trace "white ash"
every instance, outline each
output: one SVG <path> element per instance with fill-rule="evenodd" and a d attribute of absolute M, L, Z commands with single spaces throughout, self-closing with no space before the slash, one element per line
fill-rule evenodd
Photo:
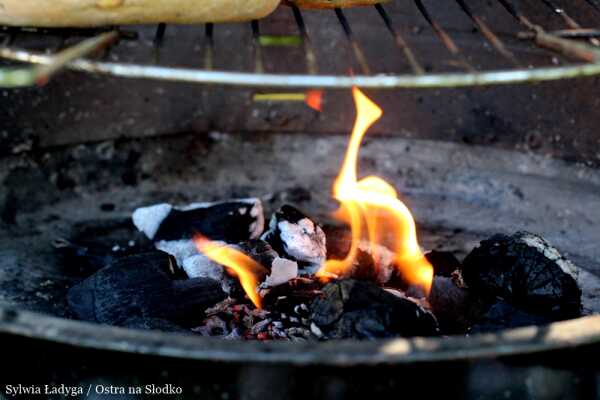
<path fill-rule="evenodd" d="M 575 279 L 578 280 L 578 271 L 576 266 L 570 261 L 561 255 L 557 249 L 540 236 L 526 232 L 519 232 L 515 235 L 521 240 L 531 247 L 535 248 L 539 251 L 547 258 L 555 262 L 561 270 Z"/>
<path fill-rule="evenodd" d="M 259 333 L 263 332 L 267 330 L 268 326 L 272 321 L 272 319 L 268 318 L 255 324 L 250 330 L 251 333 L 255 335 Z"/>
<path fill-rule="evenodd" d="M 262 203 L 259 199 L 246 199 L 250 202 L 255 204 L 254 205 L 249 214 L 257 220 L 250 225 L 250 239 L 256 239 L 260 237 L 265 228 L 265 224 L 264 213 Z"/>
<path fill-rule="evenodd" d="M 278 257 L 273 260 L 271 267 L 271 272 L 263 284 L 267 287 L 272 287 L 280 285 L 285 283 L 297 277 L 298 275 L 298 264 L 294 261 Z"/>
<path fill-rule="evenodd" d="M 277 252 L 283 257 L 298 261 L 302 274 L 308 274 L 314 273 L 319 269 L 326 259 L 326 237 L 321 227 L 297 209 L 289 205 L 284 205 L 271 217 L 268 230 L 263 235 L 261 239 L 270 243 Z"/>
<path fill-rule="evenodd" d="M 221 282 L 225 279 L 224 267 L 202 254 L 197 254 L 187 258 L 183 262 L 183 268 L 189 278 L 209 278 Z"/>
<path fill-rule="evenodd" d="M 175 258 L 177 263 L 180 268 L 183 268 L 184 260 L 199 253 L 197 248 L 193 240 L 189 239 L 183 239 L 181 240 L 163 241 L 159 241 L 155 243 L 155 247 L 159 250 L 163 251 L 171 255 Z"/>
<path fill-rule="evenodd" d="M 173 208 L 170 204 L 163 203 L 146 207 L 142 207 L 135 210 L 132 215 L 133 222 L 137 229 L 142 232 L 151 240 L 154 238 L 162 222 L 169 214 Z"/>
<path fill-rule="evenodd" d="M 322 228 L 308 218 L 304 218 L 296 223 L 292 223 L 287 221 L 282 221 L 277 224 L 286 253 L 298 261 L 303 261 L 315 266 L 321 266 L 324 262 L 326 258 L 326 238 Z"/>
<path fill-rule="evenodd" d="M 313 322 L 311 322 L 310 326 L 310 330 L 314 336 L 315 336 L 318 338 L 323 338 L 324 336 L 324 335 L 321 329 Z"/>

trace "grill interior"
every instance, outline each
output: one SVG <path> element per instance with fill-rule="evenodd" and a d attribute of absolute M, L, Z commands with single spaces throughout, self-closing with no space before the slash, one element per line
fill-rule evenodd
<path fill-rule="evenodd" d="M 594 29 L 600 19 L 600 7 L 596 0 L 578 0 L 474 1 L 458 0 L 446 2 L 415 0 L 394 2 L 367 8 L 326 11 L 302 11 L 297 8 L 283 6 L 266 19 L 249 23 L 199 26 L 115 27 L 99 30 L 1 28 L 0 33 L 0 56 L 11 60 L 50 65 L 27 74 L 0 75 L 0 83 L 6 86 L 26 85 L 45 79 L 65 66 L 74 69 L 123 77 L 247 86 L 340 88 L 355 85 L 366 87 L 454 87 L 541 81 L 600 74 L 600 29 Z M 88 61 L 74 59 L 89 55 Z M 60 52 L 58 58 L 48 55 Z"/>

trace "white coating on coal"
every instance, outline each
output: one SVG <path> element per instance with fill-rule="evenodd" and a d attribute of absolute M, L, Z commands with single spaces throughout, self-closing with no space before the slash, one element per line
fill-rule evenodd
<path fill-rule="evenodd" d="M 302 261 L 317 265 L 321 265 L 326 260 L 326 237 L 321 227 L 314 223 L 308 218 L 303 218 L 296 223 L 292 223 L 288 221 L 281 221 L 276 224 L 280 232 L 280 238 L 283 243 L 285 252 L 298 261 Z"/>
<path fill-rule="evenodd" d="M 250 235 L 250 239 L 257 239 L 263 232 L 265 223 L 264 219 L 263 208 L 261 200 L 257 198 L 246 198 L 242 199 L 234 199 L 218 202 L 197 202 L 182 206 L 173 206 L 167 203 L 163 203 L 136 209 L 132 215 L 133 222 L 137 229 L 145 234 L 151 241 L 158 231 L 161 224 L 173 209 L 180 211 L 189 211 L 203 208 L 207 208 L 215 205 L 234 202 L 251 205 L 250 212 L 250 216 L 256 219 L 250 226 L 249 231 Z M 237 212 L 241 215 L 246 215 L 248 208 L 240 207 Z"/>
<path fill-rule="evenodd" d="M 521 232 L 517 237 L 531 247 L 535 248 L 547 258 L 555 262 L 560 267 L 562 271 L 571 276 L 577 280 L 578 276 L 577 269 L 575 265 L 561 255 L 558 250 L 541 237 L 530 233 Z"/>
<path fill-rule="evenodd" d="M 163 251 L 171 255 L 175 258 L 177 263 L 179 267 L 183 267 L 184 260 L 189 257 L 198 254 L 197 248 L 193 240 L 189 239 L 184 239 L 180 240 L 164 241 L 159 241 L 155 243 L 155 247 L 159 250 Z"/>
<path fill-rule="evenodd" d="M 132 215 L 133 222 L 137 229 L 142 232 L 151 240 L 154 238 L 162 222 L 169 214 L 173 207 L 169 204 L 163 203 L 146 207 L 142 207 L 135 210 Z"/>
<path fill-rule="evenodd" d="M 250 211 L 250 215 L 256 219 L 255 222 L 251 224 L 250 229 L 250 239 L 256 239 L 260 237 L 264 230 L 265 222 L 263 208 L 261 200 L 257 198 L 253 199 L 246 199 L 252 201 L 254 205 Z"/>
<path fill-rule="evenodd" d="M 258 202 L 260 203 L 260 199 L 256 198 L 244 198 L 240 199 L 230 199 L 221 201 L 211 202 L 196 202 L 183 206 L 179 206 L 173 207 L 179 211 L 189 211 L 202 208 L 206 208 L 217 205 L 221 204 L 234 203 L 241 203 L 251 205 L 253 205 Z"/>
<path fill-rule="evenodd" d="M 222 266 L 202 254 L 197 254 L 187 258 L 183 262 L 183 268 L 189 278 L 208 278 L 213 279 L 219 282 L 223 282 L 224 278 L 224 270 Z"/>
<path fill-rule="evenodd" d="M 298 264 L 294 261 L 278 257 L 273 260 L 271 267 L 271 274 L 265 279 L 264 286 L 268 287 L 272 287 L 280 285 L 285 283 L 292 279 L 296 278 L 298 275 Z"/>

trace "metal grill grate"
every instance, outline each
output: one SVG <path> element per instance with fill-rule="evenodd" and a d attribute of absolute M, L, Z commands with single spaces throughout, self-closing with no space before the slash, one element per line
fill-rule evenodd
<path fill-rule="evenodd" d="M 102 30 L 0 28 L 0 58 L 34 64 L 38 67 L 0 69 L 0 86 L 24 86 L 46 81 L 50 76 L 64 68 L 96 74 L 194 83 L 262 87 L 296 87 L 345 88 L 355 85 L 368 88 L 418 88 L 476 86 L 544 81 L 596 75 L 600 74 L 600 30 L 588 25 L 600 20 L 600 5 L 597 0 L 577 0 L 573 1 L 537 0 L 483 2 L 478 0 L 457 0 L 441 3 L 431 0 L 397 1 L 393 3 L 366 8 L 346 10 L 334 9 L 335 18 L 322 19 L 331 11 L 304 12 L 294 7 L 281 7 L 275 15 L 260 21 L 252 21 L 244 41 L 228 44 L 229 50 L 250 47 L 248 69 L 230 71 L 227 65 L 220 65 L 216 57 L 222 49 L 214 38 L 228 26 L 205 24 L 203 37 L 189 47 L 201 47 L 202 59 L 190 50 L 191 66 L 176 65 L 168 50 L 178 39 L 180 29 L 202 32 L 200 27 L 172 27 L 161 23 L 151 34 L 153 40 L 143 40 L 148 34 L 148 27 Z M 366 48 L 381 46 L 384 41 L 392 44 L 404 60 L 383 71 L 377 70 L 381 60 L 371 58 Z M 316 42 L 310 34 L 322 30 L 325 25 L 327 30 L 336 29 L 345 38 L 342 46 Z M 285 34 L 265 35 L 263 31 L 287 15 L 291 21 Z M 423 42 L 431 47 L 433 38 L 444 47 L 435 53 L 434 61 L 423 62 Z M 351 54 L 353 58 L 346 63 L 331 62 L 338 70 L 326 70 L 319 66 L 341 58 L 340 54 Z M 296 55 L 268 57 L 268 47 L 280 47 Z M 513 20 L 510 31 L 501 31 L 496 21 L 503 16 Z M 463 26 L 452 26 L 443 16 L 455 13 Z M 289 67 L 291 57 L 293 68 L 277 70 L 276 65 L 281 60 Z M 470 54 L 468 45 L 476 43 L 482 51 Z M 301 50 L 302 61 L 297 60 L 297 49 Z M 360 40 L 367 29 L 369 39 Z M 586 24 L 578 20 L 583 14 Z M 303 71 L 295 71 L 301 63 Z M 357 22 L 363 29 L 354 29 Z"/>

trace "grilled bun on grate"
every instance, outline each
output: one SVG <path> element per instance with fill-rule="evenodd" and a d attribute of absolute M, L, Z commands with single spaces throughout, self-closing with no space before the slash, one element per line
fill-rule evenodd
<path fill-rule="evenodd" d="M 48 27 L 85 27 L 114 25 L 160 23 L 186 24 L 212 22 L 216 23 L 225 22 L 247 21 L 264 17 L 272 12 L 281 0 L 0 0 L 0 25 Z"/>
<path fill-rule="evenodd" d="M 373 5 L 387 1 L 388 0 L 284 0 L 284 2 L 288 4 L 293 4 L 301 8 L 326 9 L 341 8 L 345 8 L 361 6 L 366 6 Z"/>

